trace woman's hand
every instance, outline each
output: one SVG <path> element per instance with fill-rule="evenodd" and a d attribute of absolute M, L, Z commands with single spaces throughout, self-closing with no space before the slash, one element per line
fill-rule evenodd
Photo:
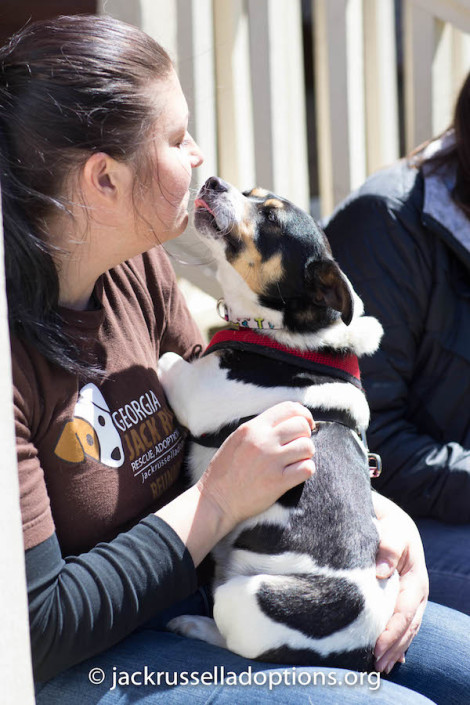
<path fill-rule="evenodd" d="M 314 424 L 311 414 L 303 405 L 293 402 L 282 402 L 239 427 L 219 448 L 199 482 L 156 512 L 178 535 L 188 549 L 195 565 L 199 564 L 216 543 L 243 520 L 267 509 L 284 493 L 296 485 L 308 479 L 315 470 L 312 458 L 314 450 L 311 434 Z"/>
<path fill-rule="evenodd" d="M 429 586 L 423 548 L 417 527 L 410 517 L 394 503 L 373 491 L 373 501 L 378 523 L 380 542 L 376 563 L 377 567 L 377 578 L 382 579 L 387 578 L 397 569 L 399 576 L 399 592 L 394 612 L 385 629 L 377 641 L 374 652 L 377 670 L 388 674 L 397 662 L 404 662 L 406 651 L 420 627 L 429 592 Z"/>
<path fill-rule="evenodd" d="M 267 509 L 285 492 L 309 478 L 315 470 L 313 459 L 314 447 L 311 438 L 314 422 L 310 413 L 303 405 L 295 402 L 283 402 L 269 409 L 237 429 L 224 443 L 215 455 L 198 484 L 202 494 L 216 504 L 225 517 L 230 529 L 243 520 Z"/>

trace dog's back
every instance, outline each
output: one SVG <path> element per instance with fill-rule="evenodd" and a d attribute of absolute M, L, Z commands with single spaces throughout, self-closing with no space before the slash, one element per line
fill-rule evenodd
<path fill-rule="evenodd" d="M 217 568 L 214 595 L 214 618 L 228 648 L 244 656 L 270 662 L 297 664 L 322 664 L 364 670 L 373 668 L 373 645 L 392 614 L 396 595 L 396 585 L 376 580 L 375 565 L 378 537 L 371 498 L 369 472 L 366 450 L 351 424 L 318 420 L 324 413 L 312 409 L 317 424 L 314 432 L 316 472 L 307 482 L 289 491 L 268 511 L 243 523 L 214 549 Z M 283 389 L 286 400 L 305 400 L 312 391 L 311 387 L 275 387 L 275 377 L 270 388 L 239 380 L 238 404 L 242 395 L 262 401 L 264 392 Z M 190 450 L 189 457 L 194 480 L 198 479 L 211 451 L 196 441 Z M 323 376 L 323 383 L 338 386 L 346 393 L 346 384 Z M 215 380 L 221 368 L 214 359 L 212 375 Z M 222 369 L 230 375 L 225 361 Z M 202 449 L 205 461 L 199 462 Z M 222 379 L 219 393 L 224 394 Z M 334 410 L 330 409 L 326 415 L 331 417 Z M 264 359 L 265 374 L 269 366 Z M 204 438 L 212 439 L 209 431 Z M 341 419 L 346 414 L 340 409 Z"/>

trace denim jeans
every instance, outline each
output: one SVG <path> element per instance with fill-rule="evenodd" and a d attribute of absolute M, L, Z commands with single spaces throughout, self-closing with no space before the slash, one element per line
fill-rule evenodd
<path fill-rule="evenodd" d="M 245 659 L 224 649 L 163 631 L 163 625 L 173 616 L 184 613 L 209 614 L 210 607 L 201 590 L 194 595 L 152 620 L 111 649 L 63 673 L 46 683 L 37 686 L 37 705 L 109 705 L 138 703 L 142 705 L 225 705 L 232 702 L 238 705 L 335 705 L 340 702 L 346 705 L 360 705 L 374 702 L 381 705 L 419 705 L 432 702 L 438 705 L 461 705 L 468 700 L 470 689 L 470 661 L 468 657 L 468 636 L 470 632 L 470 618 L 456 611 L 434 604 L 428 604 L 421 629 L 407 652 L 406 663 L 397 665 L 389 676 L 381 679 L 375 674 L 360 674 L 340 669 L 273 666 Z M 206 672 L 205 684 L 184 684 L 184 674 L 195 673 L 194 680 Z M 239 684 L 234 684 L 234 674 L 239 674 Z"/>
<path fill-rule="evenodd" d="M 459 610 L 470 616 L 470 525 L 453 525 L 430 519 L 419 519 L 416 521 L 423 542 L 430 582 L 430 600 Z"/>

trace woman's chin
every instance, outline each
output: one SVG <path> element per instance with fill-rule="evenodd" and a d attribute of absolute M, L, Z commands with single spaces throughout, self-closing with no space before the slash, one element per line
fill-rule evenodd
<path fill-rule="evenodd" d="M 188 225 L 189 217 L 187 210 L 184 214 L 175 225 L 171 233 L 167 233 L 169 234 L 168 240 L 174 239 L 182 234 L 186 229 Z"/>

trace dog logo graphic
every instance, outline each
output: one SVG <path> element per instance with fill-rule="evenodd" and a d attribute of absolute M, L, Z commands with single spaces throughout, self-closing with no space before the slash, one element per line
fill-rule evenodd
<path fill-rule="evenodd" d="M 64 427 L 54 450 L 55 454 L 63 460 L 73 463 L 83 462 L 86 455 L 109 467 L 118 468 L 124 463 L 124 454 L 120 436 L 112 420 L 109 408 L 100 391 L 94 384 L 90 382 L 80 390 L 79 397 L 74 409 L 73 417 Z"/>

